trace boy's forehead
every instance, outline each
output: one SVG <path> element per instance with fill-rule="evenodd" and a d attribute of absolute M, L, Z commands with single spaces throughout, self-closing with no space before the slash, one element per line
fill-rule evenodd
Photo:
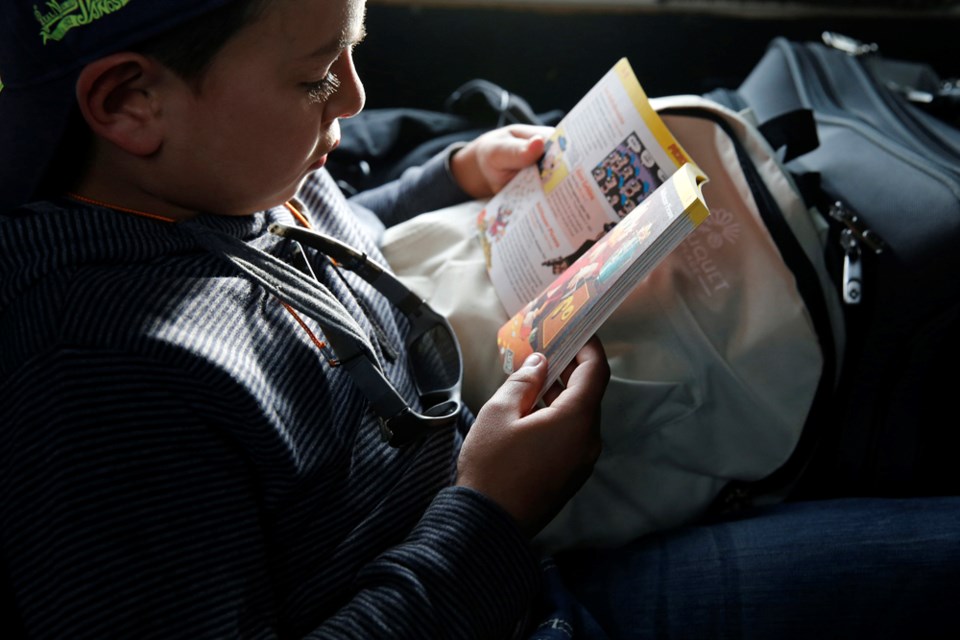
<path fill-rule="evenodd" d="M 310 50 L 309 57 L 322 57 L 345 49 L 356 44 L 365 37 L 364 21 L 366 0 L 332 0 L 332 4 L 338 4 L 342 6 L 342 12 L 336 19 L 330 18 L 334 28 L 324 33 L 329 36 L 325 42 L 315 39 L 312 45 L 317 45 Z M 339 31 L 334 27 L 339 23 Z"/>
<path fill-rule="evenodd" d="M 261 18 L 262 22 L 272 23 L 274 33 L 301 55 L 316 56 L 341 50 L 355 43 L 363 37 L 363 29 L 366 0 L 275 0 L 268 4 L 268 8 Z"/>

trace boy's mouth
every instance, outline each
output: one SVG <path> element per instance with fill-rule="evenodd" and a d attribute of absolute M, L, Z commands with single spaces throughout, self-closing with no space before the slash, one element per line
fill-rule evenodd
<path fill-rule="evenodd" d="M 340 144 L 340 140 L 339 138 L 333 142 L 328 151 L 324 154 L 308 168 L 312 171 L 318 170 L 324 166 L 327 160 L 328 155 L 337 148 Z"/>

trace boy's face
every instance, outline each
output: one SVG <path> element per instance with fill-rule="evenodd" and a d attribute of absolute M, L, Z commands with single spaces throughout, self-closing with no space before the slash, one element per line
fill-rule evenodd
<path fill-rule="evenodd" d="M 216 56 L 197 88 L 180 81 L 182 87 L 174 86 L 173 99 L 165 107 L 170 125 L 161 150 L 162 160 L 150 182 L 166 191 L 163 198 L 183 208 L 232 215 L 246 214 L 280 204 L 293 196 L 306 175 L 324 165 L 327 154 L 340 143 L 339 118 L 351 117 L 362 109 L 365 93 L 352 61 L 352 48 L 363 36 L 364 0 L 274 0 L 260 18 L 237 33 Z"/>

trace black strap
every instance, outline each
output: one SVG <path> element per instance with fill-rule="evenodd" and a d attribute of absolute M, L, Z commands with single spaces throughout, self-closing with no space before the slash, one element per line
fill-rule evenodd
<path fill-rule="evenodd" d="M 820 145 L 813 110 L 801 107 L 794 107 L 773 116 L 768 116 L 765 110 L 767 105 L 756 107 L 747 101 L 741 93 L 735 90 L 720 88 L 704 94 L 705 97 L 735 111 L 740 111 L 750 108 L 759 121 L 758 129 L 774 149 L 785 149 L 782 161 L 787 162 L 813 150 Z"/>
<path fill-rule="evenodd" d="M 820 145 L 813 110 L 800 108 L 773 117 L 758 125 L 759 130 L 774 149 L 784 149 L 783 162 L 788 162 L 815 149 Z"/>

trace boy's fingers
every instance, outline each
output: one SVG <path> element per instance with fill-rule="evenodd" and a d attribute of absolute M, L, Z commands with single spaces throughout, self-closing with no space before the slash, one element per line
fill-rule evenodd
<path fill-rule="evenodd" d="M 543 154 L 545 147 L 545 139 L 541 137 L 515 137 L 511 138 L 503 138 L 495 152 L 494 163 L 504 170 L 513 170 L 523 168 L 533 163 Z"/>
<path fill-rule="evenodd" d="M 554 130 L 550 127 L 531 125 L 511 125 L 497 133 L 502 150 L 506 151 L 510 155 L 528 164 L 538 157 L 543 153 L 546 140 Z M 504 136 L 504 130 L 508 135 Z"/>
<path fill-rule="evenodd" d="M 528 139 L 523 155 L 531 162 L 543 154 L 545 149 L 545 138 L 539 137 L 539 136 Z"/>
<path fill-rule="evenodd" d="M 546 126 L 534 125 L 518 124 L 507 127 L 507 131 L 514 137 L 524 139 L 528 139 L 538 137 L 545 139 L 549 137 L 553 132 L 554 128 Z"/>
<path fill-rule="evenodd" d="M 609 365 L 602 344 L 595 336 L 577 353 L 573 362 L 564 369 L 558 380 L 544 396 L 545 400 L 552 405 L 554 401 L 560 398 L 562 391 L 569 388 L 574 390 L 581 400 L 586 399 L 591 402 L 599 402 L 609 381 L 610 374 Z"/>
<path fill-rule="evenodd" d="M 547 369 L 544 355 L 535 352 L 525 360 L 521 367 L 512 373 L 496 392 L 488 403 L 507 408 L 513 407 L 518 413 L 518 417 L 528 414 L 532 410 L 545 381 Z"/>

